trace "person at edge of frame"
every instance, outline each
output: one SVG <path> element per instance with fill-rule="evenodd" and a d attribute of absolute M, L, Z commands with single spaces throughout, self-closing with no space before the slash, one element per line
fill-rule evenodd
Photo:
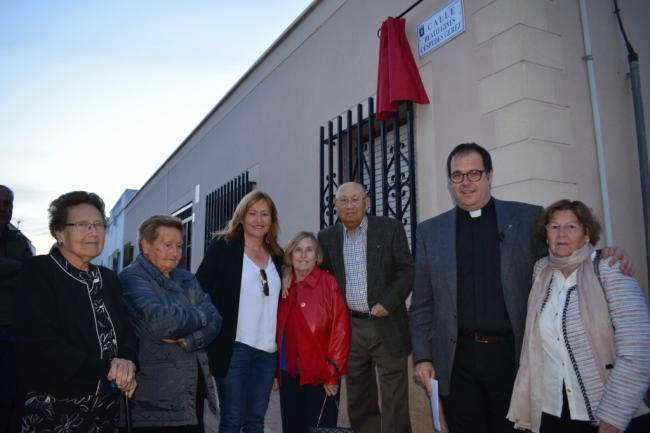
<path fill-rule="evenodd" d="M 13 213 L 14 193 L 10 188 L 4 185 L 0 185 L 0 433 L 9 432 L 9 425 L 15 408 L 16 392 L 16 365 L 15 361 L 16 353 L 16 338 L 14 324 L 14 299 L 19 275 L 23 267 L 23 263 L 33 256 L 33 248 L 30 242 L 19 229 L 10 223 Z"/>

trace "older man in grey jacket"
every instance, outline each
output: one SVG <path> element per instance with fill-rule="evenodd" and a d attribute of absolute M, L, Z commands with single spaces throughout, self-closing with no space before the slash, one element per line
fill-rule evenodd
<path fill-rule="evenodd" d="M 356 433 L 410 433 L 411 427 L 409 417 L 407 360 L 411 349 L 405 300 L 410 292 L 412 279 L 412 260 L 403 226 L 395 219 L 366 215 L 370 200 L 361 184 L 350 182 L 340 186 L 336 195 L 336 209 L 341 223 L 320 231 L 318 237 L 325 254 L 324 267 L 335 275 L 350 310 L 352 334 L 347 379 L 348 412 L 352 426 Z M 377 381 L 381 391 L 381 410 L 378 403 Z"/>

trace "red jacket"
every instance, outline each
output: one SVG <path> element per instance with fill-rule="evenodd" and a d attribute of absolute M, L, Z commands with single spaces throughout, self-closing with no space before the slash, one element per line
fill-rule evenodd
<path fill-rule="evenodd" d="M 278 377 L 282 366 L 284 329 L 290 314 L 296 327 L 293 333 L 296 341 L 286 340 L 285 344 L 296 349 L 299 355 L 299 366 L 300 384 L 337 384 L 340 376 L 345 374 L 350 345 L 350 321 L 346 303 L 340 291 L 335 277 L 315 266 L 311 273 L 301 282 L 297 283 L 294 274 L 293 283 L 290 287 L 288 297 L 281 300 L 278 311 L 277 328 L 277 338 L 279 351 L 278 362 Z M 338 368 L 338 374 L 333 364 Z"/>

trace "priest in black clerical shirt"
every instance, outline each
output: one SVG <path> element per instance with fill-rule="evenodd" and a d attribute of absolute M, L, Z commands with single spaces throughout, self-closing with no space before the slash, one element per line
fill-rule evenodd
<path fill-rule="evenodd" d="M 503 201 L 491 197 L 492 165 L 490 154 L 475 142 L 455 146 L 447 160 L 447 173 L 457 207 L 418 225 L 416 240 L 416 258 L 410 321 L 416 379 L 431 393 L 431 377 L 438 379 L 445 417 L 451 433 L 513 432 L 513 426 L 506 418 L 523 339 L 528 295 L 531 287 L 533 267 L 537 259 L 546 254 L 546 247 L 533 235 L 533 226 L 543 211 L 541 207 L 519 202 Z M 604 249 L 604 257 L 613 255 L 612 264 L 622 257 L 622 268 L 629 270 L 629 260 L 619 248 Z"/>
<path fill-rule="evenodd" d="M 479 334 L 501 336 L 512 336 L 512 328 L 504 300 L 500 269 L 500 245 L 502 238 L 498 230 L 494 199 L 490 200 L 481 210 L 469 211 L 459 208 L 456 213 L 456 253 L 458 304 L 458 327 L 460 335 L 469 336 Z"/>
<path fill-rule="evenodd" d="M 521 203 L 500 201 L 491 197 L 492 165 L 489 153 L 478 145 L 472 143 L 458 145 L 449 155 L 447 166 L 450 185 L 457 205 L 454 209 L 420 224 L 417 231 L 416 266 L 410 316 L 416 379 L 427 386 L 433 376 L 438 380 L 446 420 L 451 433 L 498 432 L 514 431 L 512 425 L 505 417 L 508 407 L 524 330 L 527 299 L 534 262 L 544 254 L 544 246 L 534 240 L 532 226 L 542 211 L 541 207 Z"/>

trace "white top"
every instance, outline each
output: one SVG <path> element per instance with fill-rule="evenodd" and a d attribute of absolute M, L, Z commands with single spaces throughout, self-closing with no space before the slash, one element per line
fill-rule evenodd
<path fill-rule="evenodd" d="M 571 419 L 576 420 L 589 421 L 589 417 L 576 374 L 573 368 L 569 354 L 565 344 L 562 328 L 562 319 L 564 306 L 567 298 L 568 289 L 576 284 L 577 269 L 566 279 L 560 270 L 554 270 L 550 293 L 539 320 L 540 331 L 544 352 L 543 365 L 544 389 L 542 411 L 553 416 L 561 417 L 563 403 L 562 388 L 565 384 Z M 575 292 L 570 296 L 576 296 Z"/>
<path fill-rule="evenodd" d="M 235 340 L 257 349 L 272 353 L 277 351 L 276 338 L 276 323 L 278 303 L 281 287 L 281 280 L 271 257 L 265 268 L 268 280 L 269 296 L 264 296 L 260 268 L 244 253 L 236 336 Z"/>

